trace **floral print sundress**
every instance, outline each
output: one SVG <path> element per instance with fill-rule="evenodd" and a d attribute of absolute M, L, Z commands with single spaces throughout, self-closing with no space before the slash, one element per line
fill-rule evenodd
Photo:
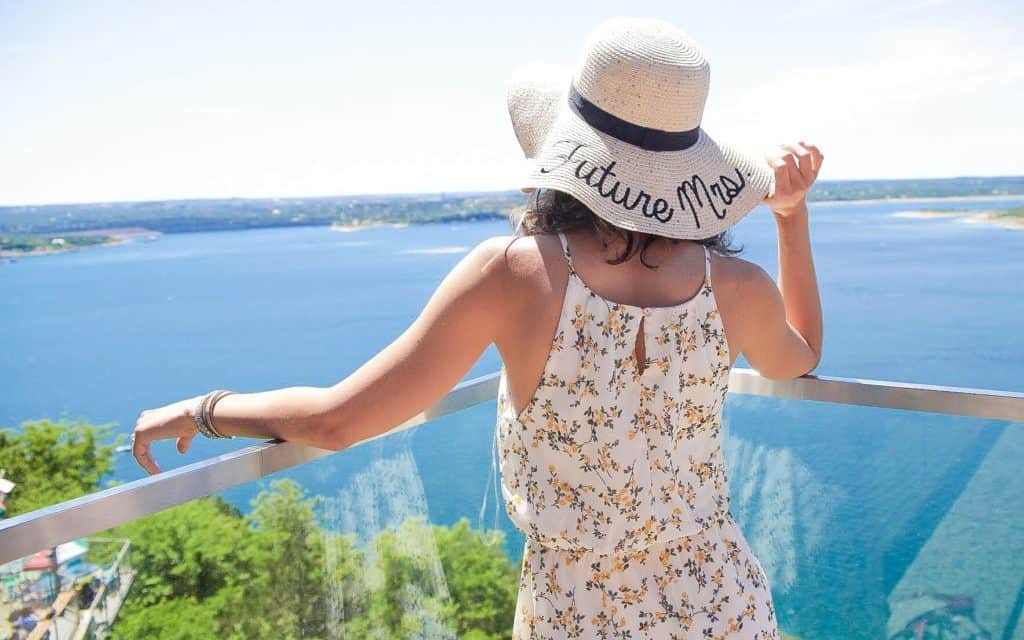
<path fill-rule="evenodd" d="M 705 247 L 705 277 L 699 292 L 687 302 L 667 307 L 639 307 L 611 302 L 591 290 L 575 271 L 565 234 L 559 234 L 569 272 L 561 314 L 538 389 L 518 417 L 512 405 L 503 366 L 499 383 L 497 434 L 501 488 L 506 512 L 526 537 L 513 632 L 514 640 L 607 639 L 728 639 L 762 640 L 780 638 L 767 576 L 730 513 L 728 483 L 720 439 L 722 408 L 728 387 L 730 356 L 711 281 L 711 257 Z M 636 349 L 638 338 L 644 346 L 644 362 L 639 366 Z"/>

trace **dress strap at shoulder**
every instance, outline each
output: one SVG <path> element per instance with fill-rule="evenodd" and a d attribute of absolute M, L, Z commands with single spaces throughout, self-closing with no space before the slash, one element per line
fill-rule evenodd
<path fill-rule="evenodd" d="M 564 232 L 558 232 L 558 236 L 563 250 L 563 254 L 566 260 L 570 273 L 575 273 L 575 270 L 573 266 L 571 254 Z"/>
<path fill-rule="evenodd" d="M 705 244 L 703 247 L 705 255 L 705 268 L 704 281 L 706 286 L 711 286 L 711 256 L 708 248 Z"/>

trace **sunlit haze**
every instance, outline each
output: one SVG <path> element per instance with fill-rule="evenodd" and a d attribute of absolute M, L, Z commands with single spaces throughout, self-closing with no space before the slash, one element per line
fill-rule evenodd
<path fill-rule="evenodd" d="M 1019 9 L 1010 2 L 957 3 L 932 0 L 749 2 L 416 2 L 176 2 L 0 2 L 0 205 L 205 197 L 250 197 L 514 189 L 521 158 L 505 107 L 505 86 L 516 64 L 530 62 L 574 63 L 588 32 L 602 19 L 625 12 L 670 20 L 702 43 L 711 63 L 713 82 L 703 125 L 717 139 L 764 144 L 802 138 L 818 142 L 827 156 L 823 179 L 1019 175 L 1024 134 L 1019 115 L 1024 101 L 1024 47 L 1021 43 Z"/>

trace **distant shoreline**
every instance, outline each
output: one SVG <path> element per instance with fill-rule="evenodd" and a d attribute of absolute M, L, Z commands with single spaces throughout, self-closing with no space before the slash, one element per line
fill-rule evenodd
<path fill-rule="evenodd" d="M 354 217 L 344 221 L 301 220 L 301 216 L 276 224 L 267 224 L 265 219 L 249 226 L 223 227 L 224 222 L 213 214 L 207 219 L 194 219 L 194 225 L 166 230 L 153 229 L 139 225 L 106 228 L 100 227 L 71 231 L 45 231 L 9 232 L 2 234 L 10 238 L 30 239 L 40 245 L 31 249 L 0 249 L 0 259 L 10 261 L 23 257 L 59 254 L 94 248 L 120 245 L 140 239 L 152 240 L 166 233 L 180 233 L 218 231 L 234 231 L 312 226 L 326 226 L 332 231 L 347 233 L 376 228 L 404 228 L 413 225 L 494 220 L 506 220 L 510 210 L 516 209 L 505 200 L 501 205 L 489 203 L 490 210 L 480 210 L 479 203 L 454 203 L 436 216 L 410 217 L 406 210 L 394 210 L 382 203 L 368 204 L 364 209 L 372 210 L 376 205 L 381 207 L 383 216 L 394 215 L 395 219 L 368 217 Z M 909 218 L 955 218 L 967 223 L 978 223 L 1016 230 L 1024 230 L 1024 213 L 1017 213 L 1018 209 L 999 211 L 997 206 L 980 210 L 923 208 L 919 210 L 908 209 L 894 213 L 894 217 Z M 810 206 L 838 206 L 842 205 L 899 203 L 908 205 L 938 203 L 977 202 L 994 203 L 1024 199 L 1024 195 L 995 194 L 991 195 L 965 195 L 819 200 L 809 201 Z M 85 236 L 106 236 L 107 241 L 88 243 L 47 244 L 54 239 L 66 240 Z"/>
<path fill-rule="evenodd" d="M 919 203 L 981 200 L 986 201 L 997 201 L 1020 200 L 1024 199 L 1024 194 L 1012 195 L 1004 194 L 986 195 L 966 196 L 962 195 L 950 196 L 909 197 L 905 198 L 897 197 L 866 199 L 844 199 L 808 201 L 808 205 L 860 204 L 895 203 L 907 203 L 912 204 Z"/>
<path fill-rule="evenodd" d="M 20 250 L 8 250 L 0 249 L 0 258 L 13 259 L 25 257 L 41 256 L 67 253 L 103 247 L 107 247 L 124 244 L 135 240 L 142 236 L 149 238 L 162 235 L 160 232 L 138 227 L 98 229 L 60 233 L 34 234 L 22 234 L 28 237 L 35 237 L 48 238 L 51 244 L 43 245 L 28 251 Z M 87 237 L 99 236 L 106 237 L 105 241 L 87 244 L 81 244 L 65 243 L 67 238 Z M 62 244 L 53 244 L 53 240 L 65 240 Z M 21 234 L 9 234 L 14 237 Z"/>
<path fill-rule="evenodd" d="M 372 222 L 349 222 L 343 223 L 339 222 L 331 223 L 329 228 L 333 231 L 342 232 L 353 232 L 373 228 L 379 228 L 383 227 L 392 228 L 405 228 L 411 225 L 407 222 L 396 222 L 374 221 Z"/>
<path fill-rule="evenodd" d="M 893 213 L 892 217 L 910 219 L 953 219 L 970 224 L 986 224 L 997 227 L 1015 230 L 1024 230 L 1024 214 L 1017 214 L 1006 211 L 991 210 L 987 211 L 967 210 L 912 210 Z"/>

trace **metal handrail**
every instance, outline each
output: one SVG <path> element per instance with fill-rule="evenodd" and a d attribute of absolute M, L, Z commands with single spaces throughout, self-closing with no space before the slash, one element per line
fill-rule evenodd
<path fill-rule="evenodd" d="M 764 378 L 751 369 L 732 369 L 730 380 L 730 393 L 795 399 L 952 415 L 1000 420 L 1012 422 L 1024 421 L 1024 393 L 874 380 L 809 375 L 794 379 L 774 380 Z"/>
<path fill-rule="evenodd" d="M 32 554 L 40 549 L 92 534 L 194 499 L 210 495 L 328 455 L 335 451 L 278 441 L 268 441 L 225 454 L 0 521 L 0 564 Z M 808 376 L 787 380 L 768 380 L 749 369 L 735 368 L 730 373 L 730 392 L 734 393 L 954 415 L 1010 421 L 1024 421 L 1024 393 L 998 391 L 819 376 Z M 495 398 L 497 394 L 499 373 L 492 373 L 460 384 L 430 409 L 383 433 L 358 444 L 387 436 Z"/>

